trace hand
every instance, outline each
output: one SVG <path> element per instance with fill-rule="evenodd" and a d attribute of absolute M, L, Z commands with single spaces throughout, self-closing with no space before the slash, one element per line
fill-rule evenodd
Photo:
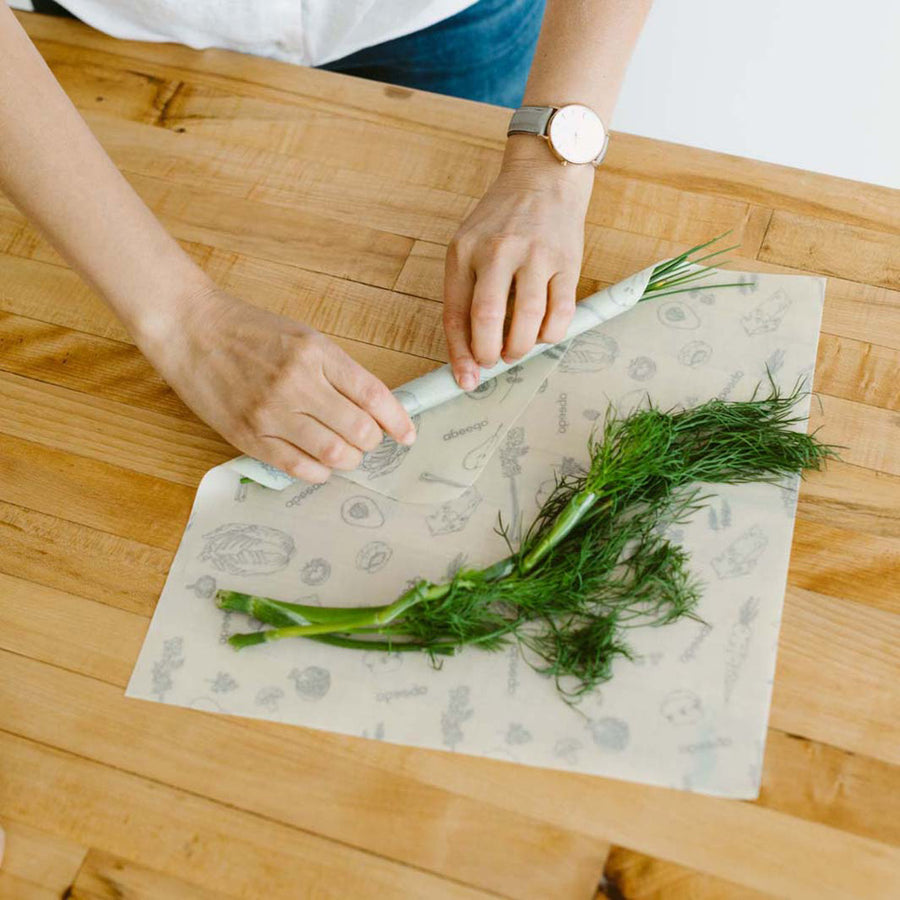
<path fill-rule="evenodd" d="M 554 343 L 563 339 L 575 309 L 576 290 L 584 248 L 584 222 L 593 184 L 592 166 L 563 166 L 542 142 L 530 136 L 510 136 L 500 174 L 451 240 L 446 256 L 444 288 L 444 323 L 451 365 L 457 382 L 466 391 L 478 385 L 478 366 L 492 367 L 501 355 L 505 362 L 514 362 L 530 350 L 536 341 Z M 512 283 L 516 292 L 511 321 L 504 340 L 507 301 Z"/>
<path fill-rule="evenodd" d="M 382 429 L 400 443 L 412 443 L 416 435 L 409 416 L 387 387 L 326 337 L 300 322 L 262 310 L 210 286 L 179 303 L 178 312 L 135 334 L 140 348 L 189 407 L 234 446 L 298 478 L 317 483 L 326 481 L 332 469 L 352 470 L 360 464 L 363 452 L 374 449 L 382 441 Z"/>

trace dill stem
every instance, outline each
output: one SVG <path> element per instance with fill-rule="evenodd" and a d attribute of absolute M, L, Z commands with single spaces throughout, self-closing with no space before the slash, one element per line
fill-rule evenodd
<path fill-rule="evenodd" d="M 538 563 L 574 529 L 583 517 L 601 495 L 591 489 L 585 489 L 573 495 L 553 524 L 545 533 L 535 546 L 526 553 L 520 562 L 519 567 L 522 573 L 530 572 Z M 611 505 L 611 499 L 607 499 L 605 506 Z"/>
<path fill-rule="evenodd" d="M 242 612 L 268 624 L 279 626 L 339 623 L 356 619 L 360 614 L 359 608 L 349 607 L 321 607 L 287 602 L 231 590 L 217 590 L 215 598 L 216 605 L 223 610 Z M 365 608 L 365 612 L 384 610 L 386 606 Z"/>
<path fill-rule="evenodd" d="M 405 592 L 394 602 L 385 606 L 355 610 L 342 607 L 341 613 L 354 613 L 334 617 L 329 620 L 303 624 L 288 625 L 246 635 L 232 635 L 228 642 L 238 648 L 253 644 L 293 637 L 308 637 L 377 628 L 388 625 L 401 616 L 411 607 L 425 601 L 442 599 L 452 589 L 450 584 L 439 585 L 419 582 Z M 318 613 L 325 608 L 312 607 Z M 330 612 L 336 612 L 337 608 L 332 608 Z"/>

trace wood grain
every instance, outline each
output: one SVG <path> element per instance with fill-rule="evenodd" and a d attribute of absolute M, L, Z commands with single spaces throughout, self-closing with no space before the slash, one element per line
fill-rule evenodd
<path fill-rule="evenodd" d="M 5 832 L 6 843 L 2 871 L 5 876 L 38 886 L 57 899 L 73 881 L 88 852 L 88 848 L 77 843 L 7 817 L 4 809 L 2 822 Z M 9 897 L 20 897 L 16 892 L 10 892 Z M 5 895 L 0 890 L 0 897 Z"/>
<path fill-rule="evenodd" d="M 605 869 L 605 884 L 601 896 L 612 898 L 624 897 L 630 900 L 737 900 L 764 900 L 769 895 L 700 873 L 682 866 L 619 847 L 613 847 Z"/>
<path fill-rule="evenodd" d="M 156 605 L 172 558 L 172 552 L 87 527 L 9 503 L 0 500 L 0 571 L 38 584 L 65 590 L 75 588 L 83 594 L 126 610 L 139 611 L 149 616 Z M 186 508 L 180 527 L 186 524 L 188 512 Z"/>
<path fill-rule="evenodd" d="M 88 853 L 68 895 L 71 900 L 121 900 L 126 897 L 142 898 L 142 900 L 222 900 L 240 895 L 227 890 L 211 890 L 202 885 L 192 884 L 109 853 L 92 849 Z"/>
<path fill-rule="evenodd" d="M 804 693 L 784 692 L 776 687 L 775 702 L 780 731 L 770 731 L 764 768 L 762 805 L 876 839 L 900 839 L 892 802 L 900 785 L 900 768 L 874 759 L 895 729 L 896 712 L 889 688 L 895 673 L 882 653 L 872 652 L 872 632 L 877 630 L 877 621 L 859 634 L 850 616 L 835 616 L 830 599 L 792 588 L 788 597 L 789 610 L 799 606 L 814 626 L 807 629 L 803 615 L 786 614 L 783 626 L 780 671 L 785 665 L 798 672 L 797 679 L 813 697 L 827 698 L 831 686 L 815 687 L 823 661 L 836 678 L 852 678 L 854 687 L 866 693 L 871 702 L 835 711 L 827 729 L 805 738 L 800 735 L 820 719 L 808 715 Z M 18 636 L 9 646 L 23 656 L 124 688 L 146 627 L 143 617 L 49 588 L 36 589 L 25 580 L 0 577 L 0 591 L 9 598 L 6 617 L 0 618 L 0 647 L 3 633 Z M 307 757 L 328 756 L 336 768 L 344 756 L 342 747 L 360 741 L 280 726 L 272 734 L 292 744 L 291 757 L 305 770 Z M 352 794 L 358 777 L 367 783 L 372 780 L 366 771 L 359 771 L 347 755 L 348 767 L 333 774 Z M 257 749 L 243 750 L 242 738 L 227 738 L 237 754 L 257 753 Z M 393 761 L 387 757 L 370 763 L 393 770 Z M 811 652 L 808 633 L 821 635 Z M 872 741 L 862 746 L 859 737 L 871 731 Z M 192 763 L 180 760 L 171 768 L 178 770 Z M 848 744 L 854 750 L 841 751 L 835 745 Z M 132 720 L 128 732 L 136 733 Z M 64 682 L 59 696 L 67 692 Z"/>
<path fill-rule="evenodd" d="M 437 790 L 425 790 L 401 774 L 392 777 L 389 769 L 374 771 L 352 751 L 362 740 L 344 740 L 342 748 L 331 742 L 329 754 L 301 749 L 287 757 L 283 741 L 243 728 L 232 719 L 174 707 L 162 708 L 125 699 L 120 688 L 6 652 L 0 654 L 2 704 L 18 724 L 17 733 L 41 744 L 50 744 L 122 771 L 213 799 L 228 809 L 249 810 L 261 818 L 332 837 L 374 853 L 518 897 L 544 898 L 555 886 L 575 896 L 584 895 L 598 882 L 603 858 L 596 843 L 561 832 Z M 526 887 L 516 868 L 524 857 L 538 868 L 545 863 L 544 872 L 534 872 Z M 272 788 L 270 759 L 280 757 L 277 791 Z M 135 740 L 146 750 L 138 756 L 132 752 Z M 27 691 L 11 690 L 13 684 L 29 686 Z M 503 836 L 502 844 L 488 839 Z"/>
<path fill-rule="evenodd" d="M 827 440 L 846 445 L 841 458 L 801 484 L 760 798 L 747 804 L 410 748 L 133 701 L 122 695 L 204 471 L 236 451 L 196 418 L 145 361 L 123 326 L 14 207 L 0 195 L 0 729 L 0 816 L 9 840 L 0 897 L 159 897 L 316 896 L 589 898 L 595 896 L 611 841 L 617 845 L 606 866 L 608 897 L 842 897 L 900 895 L 898 644 L 900 631 L 900 192 L 622 134 L 616 134 L 596 181 L 588 216 L 580 297 L 728 228 L 741 244 L 733 266 L 748 271 L 808 272 L 828 276 L 810 421 Z M 440 308 L 445 247 L 498 171 L 509 110 L 222 51 L 113 40 L 74 21 L 19 13 L 49 64 L 117 164 L 189 253 L 226 291 L 321 330 L 393 387 L 446 360 Z M 290 773 L 273 792 L 271 768 Z"/>
<path fill-rule="evenodd" d="M 13 816 L 33 825 L 38 820 L 64 838 L 79 833 L 98 849 L 116 848 L 139 864 L 186 882 L 242 896 L 294 897 L 314 891 L 323 898 L 363 897 L 368 890 L 388 899 L 427 896 L 473 900 L 489 896 L 480 890 L 396 863 L 241 810 L 0 731 L 0 753 L 5 763 L 0 775 L 0 789 Z M 128 797 L 128 808 L 109 802 L 111 797 Z"/>
<path fill-rule="evenodd" d="M 900 288 L 900 235 L 818 219 L 775 210 L 758 257 L 764 261 L 892 289 Z"/>

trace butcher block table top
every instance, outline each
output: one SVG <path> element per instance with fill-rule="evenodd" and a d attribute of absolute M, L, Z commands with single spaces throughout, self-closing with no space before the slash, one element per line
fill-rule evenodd
<path fill-rule="evenodd" d="M 0 197 L 0 819 L 8 835 L 0 898 L 146 898 L 595 898 L 890 897 L 900 891 L 900 192 L 620 134 L 599 171 L 587 227 L 581 296 L 729 228 L 741 243 L 734 264 L 741 269 L 814 273 L 829 276 L 811 416 L 827 441 L 846 445 L 842 460 L 807 479 L 800 494 L 760 799 L 743 803 L 124 699 L 123 692 L 203 474 L 236 452 L 191 414 L 134 347 L 124 328 L 5 198 Z M 509 110 L 225 52 L 116 41 L 73 21 L 22 13 L 20 20 L 115 162 L 184 248 L 227 290 L 320 328 L 393 387 L 447 360 L 440 320 L 444 247 L 498 170 Z"/>

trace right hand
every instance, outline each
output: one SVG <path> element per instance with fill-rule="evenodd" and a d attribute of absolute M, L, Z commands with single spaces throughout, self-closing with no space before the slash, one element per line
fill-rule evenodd
<path fill-rule="evenodd" d="M 302 323 L 250 305 L 212 286 L 192 294 L 175 315 L 156 322 L 152 329 L 135 329 L 138 346 L 183 401 L 236 448 L 305 481 L 323 483 L 334 469 L 352 470 L 361 463 L 363 452 L 377 448 L 385 432 L 400 443 L 411 444 L 416 434 L 409 416 L 387 387 L 326 337 Z"/>

